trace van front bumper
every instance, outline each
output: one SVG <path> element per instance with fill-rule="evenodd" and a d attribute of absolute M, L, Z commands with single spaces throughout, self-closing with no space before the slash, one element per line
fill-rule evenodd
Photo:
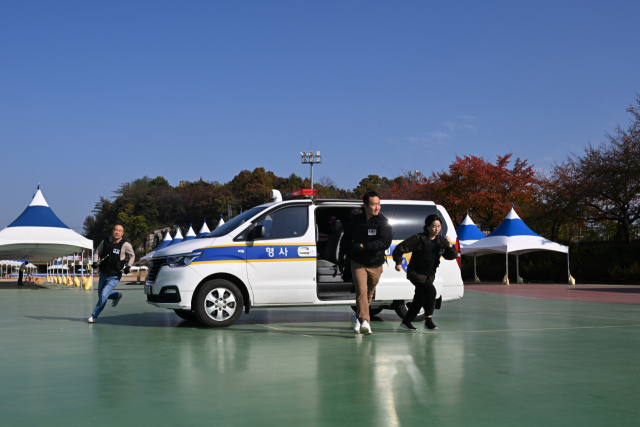
<path fill-rule="evenodd" d="M 158 274 L 154 283 L 149 283 L 145 284 L 145 294 L 147 294 L 147 303 L 161 308 L 172 309 L 190 309 L 193 292 L 203 278 L 189 266 L 185 267 L 172 268 L 165 265 L 161 269 Z"/>

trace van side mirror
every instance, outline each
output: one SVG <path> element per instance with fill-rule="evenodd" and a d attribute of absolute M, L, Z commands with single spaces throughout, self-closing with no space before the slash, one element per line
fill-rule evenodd
<path fill-rule="evenodd" d="M 265 227 L 262 225 L 256 225 L 249 233 L 247 239 L 248 240 L 252 241 L 257 239 L 262 238 L 265 236 Z"/>

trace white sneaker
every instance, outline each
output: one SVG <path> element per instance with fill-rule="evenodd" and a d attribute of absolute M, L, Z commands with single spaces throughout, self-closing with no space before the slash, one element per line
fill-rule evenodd
<path fill-rule="evenodd" d="M 363 335 L 367 335 L 372 334 L 371 326 L 370 326 L 369 322 L 365 321 L 363 321 L 360 328 L 360 331 Z"/>
<path fill-rule="evenodd" d="M 120 300 L 123 296 L 122 292 L 121 294 L 120 292 L 118 296 L 112 303 L 112 307 L 116 307 L 118 304 Z"/>
<path fill-rule="evenodd" d="M 360 323 L 355 314 L 354 314 L 352 318 L 353 326 L 354 333 L 360 333 L 361 324 Z"/>
<path fill-rule="evenodd" d="M 95 319 L 92 317 L 91 316 L 88 320 L 88 323 L 97 323 L 97 319 Z"/>

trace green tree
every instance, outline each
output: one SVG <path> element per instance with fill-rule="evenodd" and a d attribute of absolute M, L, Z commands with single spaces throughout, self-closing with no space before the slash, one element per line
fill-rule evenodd
<path fill-rule="evenodd" d="M 148 226 L 145 218 L 140 215 L 136 216 L 134 213 L 135 208 L 133 204 L 128 204 L 125 210 L 117 214 L 116 221 L 123 224 L 125 231 L 125 238 L 135 247 L 139 246 L 148 232 Z M 109 233 L 113 224 L 110 224 L 105 234 Z"/>
<path fill-rule="evenodd" d="M 387 188 L 391 185 L 391 181 L 385 177 L 380 177 L 377 175 L 369 175 L 360 181 L 357 187 L 353 189 L 354 195 L 360 200 L 364 194 L 369 191 L 375 191 L 379 192 L 383 189 Z"/>

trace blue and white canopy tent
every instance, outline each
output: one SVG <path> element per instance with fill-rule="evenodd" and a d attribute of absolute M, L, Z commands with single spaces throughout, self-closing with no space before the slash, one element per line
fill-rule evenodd
<path fill-rule="evenodd" d="M 461 247 L 468 246 L 484 238 L 485 234 L 478 228 L 472 220 L 467 211 L 467 215 L 461 224 L 456 231 L 459 242 Z"/>
<path fill-rule="evenodd" d="M 193 229 L 191 223 L 189 229 L 187 232 L 184 237 L 183 241 L 186 241 L 191 240 L 196 238 L 196 235 Z"/>
<path fill-rule="evenodd" d="M 532 231 L 519 217 L 513 207 L 501 224 L 488 236 L 478 241 L 467 246 L 461 247 L 461 253 L 465 255 L 474 255 L 479 256 L 491 253 L 505 253 L 506 257 L 506 282 L 508 285 L 508 254 L 516 254 L 516 264 L 518 281 L 520 282 L 519 271 L 519 255 L 535 251 L 553 251 L 567 254 L 568 280 L 572 284 L 572 279 L 569 268 L 569 248 L 544 238 Z"/>
<path fill-rule="evenodd" d="M 173 239 L 169 245 L 173 245 L 179 243 L 183 241 L 183 237 L 179 228 L 178 229 Z"/>
<path fill-rule="evenodd" d="M 17 259 L 28 259 L 32 261 L 46 261 L 55 257 L 85 250 L 93 252 L 93 242 L 72 230 L 59 219 L 49 206 L 38 186 L 37 191 L 28 207 L 24 210 L 20 216 L 0 232 L 0 258 Z"/>
<path fill-rule="evenodd" d="M 221 213 L 221 218 L 218 223 L 216 227 L 217 228 L 224 224 L 226 222 L 223 220 L 223 216 Z"/>
<path fill-rule="evenodd" d="M 467 211 L 467 215 L 461 224 L 456 231 L 458 238 L 459 243 L 461 248 L 468 246 L 476 242 L 485 238 L 485 234 L 477 227 L 470 217 Z M 474 279 L 476 283 L 480 282 L 477 276 L 476 271 L 476 256 L 474 253 Z"/>
<path fill-rule="evenodd" d="M 197 237 L 200 238 L 204 237 L 210 233 L 210 231 L 206 223 L 206 219 L 205 219 L 202 227 L 198 233 Z"/>
<path fill-rule="evenodd" d="M 169 230 L 167 230 L 165 236 L 163 240 L 154 250 L 157 251 L 166 247 L 170 245 L 173 240 L 170 234 Z"/>

